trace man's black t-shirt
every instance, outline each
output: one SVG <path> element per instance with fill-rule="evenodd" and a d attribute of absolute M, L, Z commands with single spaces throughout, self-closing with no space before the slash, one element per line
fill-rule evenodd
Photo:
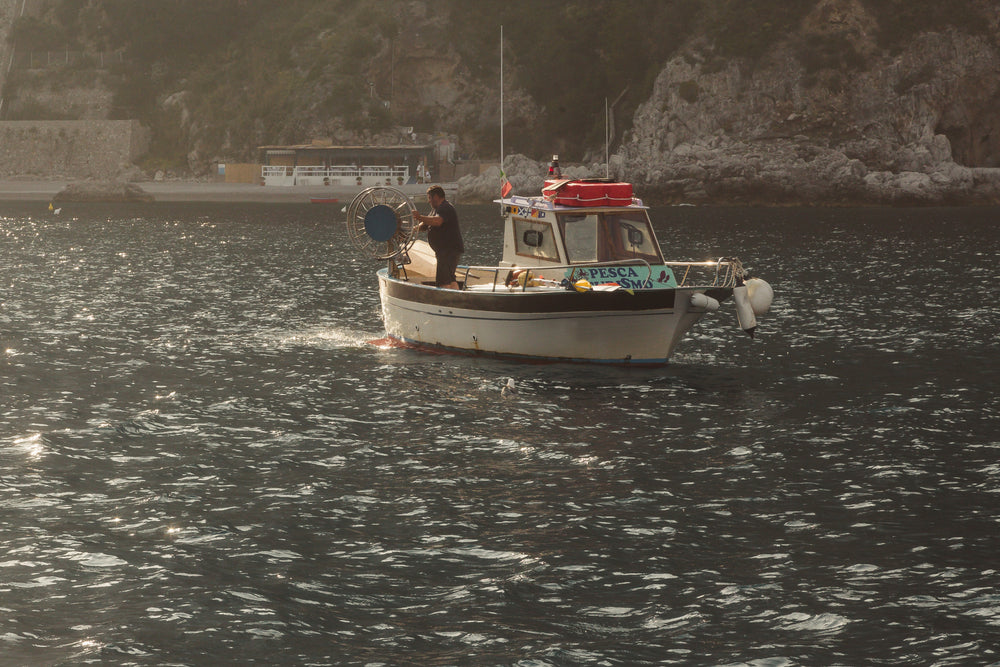
<path fill-rule="evenodd" d="M 435 215 L 440 216 L 443 222 L 440 226 L 432 227 L 428 230 L 428 242 L 435 253 L 464 253 L 464 246 L 456 211 L 450 202 L 445 199 L 435 211 Z"/>

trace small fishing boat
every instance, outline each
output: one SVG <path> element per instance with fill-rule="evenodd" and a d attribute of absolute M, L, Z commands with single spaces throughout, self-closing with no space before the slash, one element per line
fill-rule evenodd
<path fill-rule="evenodd" d="M 539 196 L 506 195 L 497 200 L 505 223 L 502 258 L 496 266 L 459 266 L 459 290 L 435 287 L 435 255 L 425 241 L 416 239 L 415 206 L 404 194 L 391 188 L 373 187 L 361 192 L 347 208 L 347 228 L 354 243 L 372 257 L 389 262 L 377 273 L 385 331 L 389 340 L 399 345 L 530 361 L 579 362 L 648 366 L 665 364 L 684 334 L 698 321 L 733 296 L 740 328 L 753 337 L 757 317 L 767 312 L 774 293 L 764 280 L 749 277 L 738 258 L 703 261 L 665 261 L 649 219 L 647 206 L 633 196 L 631 184 L 599 179 L 577 180 L 549 179 Z"/>

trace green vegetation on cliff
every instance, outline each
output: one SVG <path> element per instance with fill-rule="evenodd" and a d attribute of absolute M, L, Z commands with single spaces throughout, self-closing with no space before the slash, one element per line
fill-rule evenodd
<path fill-rule="evenodd" d="M 620 142 L 637 107 L 646 100 L 664 63 L 681 49 L 693 47 L 705 61 L 704 71 L 738 57 L 749 68 L 777 43 L 790 37 L 823 0 L 538 0 L 414 2 L 399 0 L 176 0 L 165 2 L 126 0 L 51 0 L 41 16 L 19 19 L 11 36 L 19 50 L 74 50 L 121 53 L 121 62 L 107 79 L 113 90 L 112 118 L 137 118 L 154 131 L 149 166 L 185 168 L 193 151 L 204 159 L 253 160 L 259 145 L 305 142 L 322 135 L 341 140 L 372 141 L 395 126 L 412 126 L 416 131 L 457 133 L 464 149 L 495 156 L 498 113 L 483 91 L 496 90 L 499 77 L 499 30 L 504 27 L 505 78 L 534 102 L 534 115 L 507 115 L 507 148 L 537 157 L 555 149 L 572 161 L 604 148 L 604 102 L 614 103 L 615 135 Z M 919 32 L 952 28 L 984 34 L 991 0 L 966 0 L 954 3 L 925 0 L 859 0 L 875 23 L 879 48 L 891 52 Z M 448 75 L 463 82 L 464 105 L 481 107 L 480 113 L 458 116 L 447 103 L 430 103 L 415 92 L 422 82 L 403 80 L 433 54 L 450 57 Z M 795 54 L 807 72 L 864 70 L 865 57 L 837 35 L 800 42 Z M 62 113 L 22 100 L 21 107 L 41 116 Z M 681 93 L 688 102 L 698 98 L 699 83 L 692 79 Z M 8 90 L 28 94 L 23 81 L 14 76 Z"/>
<path fill-rule="evenodd" d="M 351 130 L 382 129 L 390 120 L 367 93 L 365 63 L 379 43 L 396 30 L 392 19 L 381 11 L 379 2 L 286 0 L 282 3 L 190 0 L 177 0 L 152 6 L 127 0 L 105 0 L 101 3 L 109 22 L 114 23 L 115 46 L 125 50 L 127 62 L 116 90 L 119 113 L 139 118 L 155 130 L 151 154 L 168 163 L 183 163 L 188 150 L 254 160 L 258 145 L 308 141 L 315 118 L 338 118 Z M 181 99 L 170 96 L 182 91 Z"/>

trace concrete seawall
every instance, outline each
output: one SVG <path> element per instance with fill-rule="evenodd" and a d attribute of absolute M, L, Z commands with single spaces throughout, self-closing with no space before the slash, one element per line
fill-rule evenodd
<path fill-rule="evenodd" d="M 149 132 L 134 120 L 87 120 L 83 121 L 0 121 L 0 177 L 23 176 L 51 177 L 63 174 L 82 179 L 93 178 L 105 179 L 128 170 L 136 159 L 145 154 L 149 145 Z"/>

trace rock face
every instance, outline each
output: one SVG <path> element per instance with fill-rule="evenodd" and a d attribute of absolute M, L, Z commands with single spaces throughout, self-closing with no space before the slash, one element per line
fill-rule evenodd
<path fill-rule="evenodd" d="M 649 100 L 638 109 L 629 139 L 619 153 L 621 168 L 615 175 L 647 187 L 665 200 L 683 202 L 871 204 L 1000 203 L 1000 66 L 1000 50 L 983 36 L 973 36 L 952 30 L 921 35 L 896 56 L 881 52 L 868 36 L 872 20 L 856 0 L 826 0 L 804 22 L 798 35 L 776 46 L 752 68 L 746 62 L 714 60 L 708 47 L 694 43 L 663 68 Z M 811 43 L 835 43 L 838 49 L 809 58 Z M 855 56 L 845 74 L 844 53 Z"/>
<path fill-rule="evenodd" d="M 154 197 L 135 183 L 104 182 L 82 182 L 70 184 L 54 196 L 54 201 L 67 202 L 154 202 Z"/>
<path fill-rule="evenodd" d="M 695 36 L 661 71 L 648 101 L 638 108 L 624 143 L 611 160 L 611 177 L 635 183 L 641 196 L 661 202 L 781 204 L 1000 204 L 1000 44 L 989 36 L 1000 32 L 1000 4 L 984 34 L 974 35 L 951 28 L 919 34 L 893 53 L 876 43 L 877 23 L 858 0 L 821 0 L 796 30 L 756 61 L 720 58 L 703 38 Z M 521 156 L 509 156 L 503 166 L 517 193 L 538 194 L 546 166 Z M 459 181 L 459 196 L 465 201 L 495 199 L 499 193 L 500 175 L 497 169 Z M 604 176 L 604 165 L 576 168 L 563 166 L 564 174 L 571 177 Z"/>

